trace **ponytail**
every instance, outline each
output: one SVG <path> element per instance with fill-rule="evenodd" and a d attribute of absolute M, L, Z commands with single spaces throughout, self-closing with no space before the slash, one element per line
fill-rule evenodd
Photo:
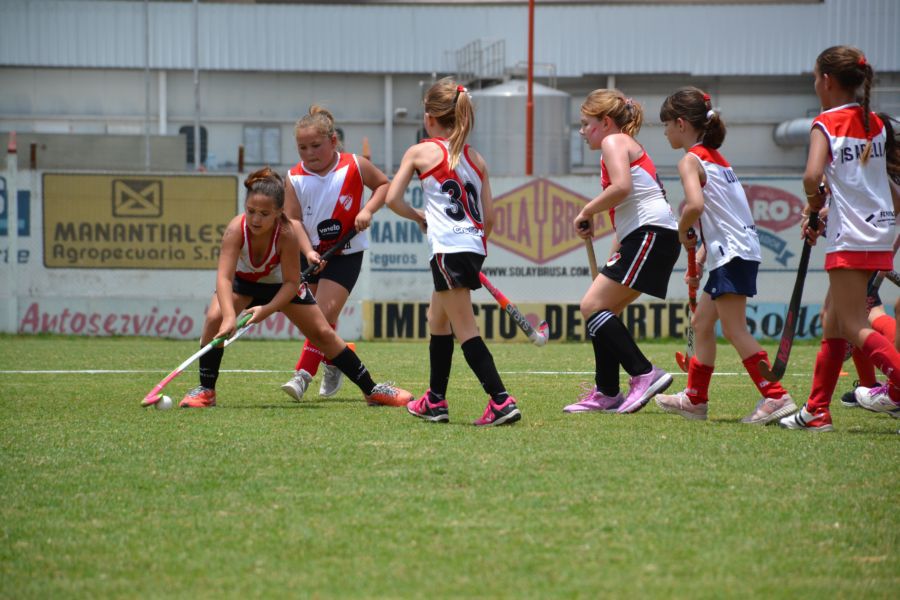
<path fill-rule="evenodd" d="M 681 118 L 702 134 L 700 139 L 704 146 L 714 149 L 718 149 L 724 141 L 726 133 L 726 126 L 718 111 L 712 107 L 710 95 L 695 87 L 686 87 L 680 89 L 666 98 L 660 110 L 660 120 L 664 122 Z"/>
<path fill-rule="evenodd" d="M 866 137 L 866 144 L 860 159 L 862 164 L 866 164 L 871 155 L 873 134 L 870 130 L 870 107 L 871 91 L 874 75 L 871 65 L 870 66 L 863 55 L 859 60 L 858 66 L 864 71 L 863 94 L 861 105 L 864 129 Z"/>
<path fill-rule="evenodd" d="M 608 115 L 620 130 L 631 137 L 635 137 L 641 128 L 643 121 L 643 110 L 640 104 L 631 98 L 627 98 L 621 91 L 614 89 L 598 89 L 590 93 L 581 107 L 582 114 L 600 119 Z"/>
<path fill-rule="evenodd" d="M 454 170 L 458 165 L 465 146 L 467 137 L 474 126 L 474 106 L 466 88 L 456 83 L 450 78 L 443 78 L 430 87 L 425 96 L 425 111 L 443 127 L 451 131 L 448 139 L 449 145 L 449 167 Z"/>
<path fill-rule="evenodd" d="M 832 46 L 822 51 L 816 59 L 816 67 L 821 75 L 830 75 L 845 91 L 856 92 L 862 86 L 861 115 L 866 137 L 866 144 L 860 159 L 864 165 L 871 155 L 873 134 L 870 130 L 870 108 L 871 90 L 875 72 L 860 49 L 850 46 Z"/>

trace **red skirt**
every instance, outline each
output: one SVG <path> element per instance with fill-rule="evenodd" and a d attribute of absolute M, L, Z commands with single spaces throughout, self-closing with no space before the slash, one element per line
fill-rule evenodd
<path fill-rule="evenodd" d="M 889 251 L 839 251 L 826 254 L 825 267 L 826 271 L 834 269 L 845 269 L 875 271 L 889 271 L 893 269 L 893 252 Z"/>

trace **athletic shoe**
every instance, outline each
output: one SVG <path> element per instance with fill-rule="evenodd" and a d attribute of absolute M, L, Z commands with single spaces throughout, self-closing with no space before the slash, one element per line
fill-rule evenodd
<path fill-rule="evenodd" d="M 407 391 L 395 386 L 391 383 L 380 383 L 375 386 L 370 394 L 365 396 L 367 403 L 371 406 L 387 406 L 398 407 L 405 406 L 414 399 L 411 393 Z"/>
<path fill-rule="evenodd" d="M 654 366 L 649 373 L 636 376 L 630 378 L 630 390 L 624 401 L 616 412 L 621 414 L 638 412 L 658 393 L 665 391 L 673 381 L 672 375 Z"/>
<path fill-rule="evenodd" d="M 853 389 L 846 392 L 842 395 L 841 400 L 842 405 L 847 408 L 855 408 L 859 407 L 859 404 L 856 400 L 855 393 L 856 389 L 860 387 L 860 383 L 858 379 L 853 382 Z"/>
<path fill-rule="evenodd" d="M 599 392 L 596 386 L 590 386 L 586 383 L 582 383 L 582 393 L 579 397 L 578 402 L 565 406 L 563 411 L 569 413 L 575 413 L 599 411 L 604 412 L 615 412 L 624 400 L 624 396 L 620 393 L 615 396 L 609 396 Z"/>
<path fill-rule="evenodd" d="M 809 413 L 805 404 L 795 413 L 780 420 L 779 424 L 782 428 L 820 432 L 830 432 L 834 429 L 832 423 L 831 416 L 828 410 L 823 408 L 816 414 Z"/>
<path fill-rule="evenodd" d="M 419 400 L 410 401 L 406 406 L 409 413 L 424 420 L 431 422 L 449 422 L 449 414 L 447 401 L 445 399 L 435 403 L 430 402 L 430 390 L 427 390 Z"/>
<path fill-rule="evenodd" d="M 215 390 L 201 386 L 197 386 L 186 394 L 179 404 L 179 408 L 203 408 L 216 406 L 216 395 Z"/>
<path fill-rule="evenodd" d="M 306 371 L 301 369 L 296 371 L 295 375 L 287 382 L 281 386 L 281 390 L 288 394 L 293 400 L 298 402 L 302 400 L 304 394 L 308 388 L 313 376 Z"/>
<path fill-rule="evenodd" d="M 521 414 L 518 408 L 514 397 L 510 396 L 501 404 L 496 404 L 492 398 L 490 398 L 482 417 L 472 423 L 476 426 L 483 426 L 488 427 L 514 423 L 521 419 Z"/>
<path fill-rule="evenodd" d="M 864 388 L 857 388 L 855 393 L 858 404 L 861 407 L 874 412 L 886 413 L 895 418 L 900 418 L 900 404 L 895 403 L 889 396 L 888 391 L 890 384 L 886 383 L 870 389 Z M 866 390 L 865 392 L 861 393 L 862 390 Z"/>
<path fill-rule="evenodd" d="M 708 410 L 708 403 L 704 402 L 703 403 L 693 404 L 690 400 L 685 390 L 672 395 L 657 395 L 655 399 L 656 404 L 665 412 L 679 415 L 690 420 L 707 420 Z"/>
<path fill-rule="evenodd" d="M 324 365 L 324 371 L 322 380 L 319 391 L 319 396 L 327 398 L 333 396 L 339 391 L 342 386 L 343 380 L 343 374 L 337 366 L 331 365 Z"/>
<path fill-rule="evenodd" d="M 753 412 L 741 420 L 742 423 L 767 425 L 791 414 L 798 410 L 790 395 L 786 393 L 777 398 L 762 398 L 757 404 Z"/>

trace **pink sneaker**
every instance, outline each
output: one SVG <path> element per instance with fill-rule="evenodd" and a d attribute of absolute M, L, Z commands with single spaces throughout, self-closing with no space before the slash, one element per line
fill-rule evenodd
<path fill-rule="evenodd" d="M 786 393 L 778 398 L 762 398 L 757 404 L 753 412 L 741 420 L 742 423 L 767 425 L 796 412 L 797 408 L 790 395 Z"/>
<path fill-rule="evenodd" d="M 514 423 L 521 419 L 521 414 L 517 407 L 515 398 L 508 396 L 506 400 L 501 404 L 495 403 L 493 399 L 489 399 L 488 404 L 481 418 L 472 423 L 477 426 L 495 426 Z"/>
<path fill-rule="evenodd" d="M 201 386 L 198 386 L 188 392 L 179 403 L 179 408 L 204 408 L 216 406 L 216 395 L 215 390 Z"/>
<path fill-rule="evenodd" d="M 631 377 L 630 382 L 630 390 L 624 401 L 616 412 L 622 414 L 638 412 L 648 403 L 653 396 L 667 389 L 673 382 L 672 375 L 654 366 L 649 373 Z"/>
<path fill-rule="evenodd" d="M 417 400 L 410 401 L 407 405 L 407 409 L 410 414 L 417 417 L 430 422 L 449 422 L 449 417 L 448 404 L 446 399 L 433 403 L 430 400 L 430 390 L 428 390 Z"/>
<path fill-rule="evenodd" d="M 615 412 L 624 400 L 624 396 L 620 393 L 615 396 L 609 396 L 602 393 L 597 390 L 596 386 L 591 386 L 587 383 L 582 383 L 582 393 L 579 397 L 578 402 L 565 406 L 563 411 L 569 413 L 575 413 L 599 411 L 604 412 Z"/>
<path fill-rule="evenodd" d="M 693 404 L 684 390 L 673 395 L 657 395 L 655 401 L 659 408 L 668 413 L 677 414 L 689 420 L 707 420 L 708 412 L 708 403 Z"/>

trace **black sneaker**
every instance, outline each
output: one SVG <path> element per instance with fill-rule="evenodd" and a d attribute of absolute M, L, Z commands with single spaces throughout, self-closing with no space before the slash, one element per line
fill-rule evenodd
<path fill-rule="evenodd" d="M 858 408 L 859 406 L 855 396 L 855 391 L 859 386 L 859 381 L 855 380 L 853 383 L 853 389 L 843 394 L 841 398 L 841 404 L 846 408 Z"/>

